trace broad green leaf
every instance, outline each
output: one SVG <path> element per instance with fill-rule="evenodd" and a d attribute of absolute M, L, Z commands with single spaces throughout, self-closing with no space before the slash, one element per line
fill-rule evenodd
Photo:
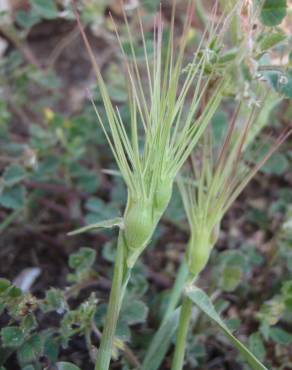
<path fill-rule="evenodd" d="M 232 343 L 240 352 L 245 359 L 254 370 L 267 370 L 267 368 L 243 345 L 229 330 L 226 325 L 220 317 L 216 311 L 210 299 L 205 293 L 205 292 L 200 289 L 196 287 L 192 287 L 186 291 L 186 295 L 190 298 L 192 302 L 198 306 L 210 319 L 217 323 L 222 330 Z"/>
<path fill-rule="evenodd" d="M 281 290 L 282 295 L 284 299 L 285 306 L 286 306 L 288 310 L 292 311 L 292 280 L 290 280 L 285 282 L 284 282 L 282 287 Z M 1 287 L 0 290 L 1 292 Z"/>
<path fill-rule="evenodd" d="M 265 347 L 260 334 L 258 333 L 254 333 L 249 337 L 248 344 L 249 348 L 251 352 L 261 360 L 261 361 L 264 360 L 266 353 Z"/>
<path fill-rule="evenodd" d="M 18 183 L 24 179 L 26 175 L 26 173 L 23 167 L 15 164 L 6 168 L 3 175 L 3 178 L 6 186 L 10 186 L 14 185 Z"/>
<path fill-rule="evenodd" d="M 94 229 L 105 228 L 111 228 L 116 226 L 120 228 L 123 228 L 123 218 L 118 217 L 108 220 L 102 221 L 89 225 L 83 227 L 68 233 L 69 236 L 76 235 L 82 233 L 83 233 L 94 230 Z"/>
<path fill-rule="evenodd" d="M 7 290 L 11 285 L 10 281 L 6 279 L 2 278 L 0 278 L 0 293 L 1 293 Z"/>
<path fill-rule="evenodd" d="M 236 266 L 225 266 L 222 272 L 220 280 L 220 284 L 225 291 L 230 292 L 234 291 L 239 284 L 241 280 L 242 274 L 242 270 L 240 267 Z"/>
<path fill-rule="evenodd" d="M 104 244 L 101 253 L 102 253 L 102 257 L 107 261 L 111 263 L 114 263 L 116 252 L 116 244 L 113 242 L 108 242 Z"/>
<path fill-rule="evenodd" d="M 224 266 L 230 266 L 234 267 L 235 266 L 240 268 L 244 271 L 248 270 L 247 269 L 247 259 L 245 254 L 239 251 L 233 250 L 229 250 L 223 252 L 219 254 L 219 259 L 220 263 Z"/>
<path fill-rule="evenodd" d="M 99 184 L 99 180 L 96 173 L 89 171 L 86 173 L 85 173 L 82 175 L 77 179 L 78 187 L 82 190 L 89 193 L 94 193 L 97 189 Z"/>
<path fill-rule="evenodd" d="M 84 247 L 79 249 L 79 251 L 69 256 L 69 266 L 74 269 L 81 272 L 81 271 L 85 271 L 89 269 L 93 264 L 95 260 L 96 256 L 96 251 L 90 248 Z"/>
<path fill-rule="evenodd" d="M 288 160 L 284 154 L 280 153 L 274 153 L 261 169 L 262 172 L 270 174 L 278 175 L 282 175 L 288 170 L 290 165 Z"/>
<path fill-rule="evenodd" d="M 17 298 L 21 296 L 22 294 L 22 293 L 21 289 L 17 287 L 12 285 L 8 290 L 8 292 L 7 293 L 10 298 Z"/>
<path fill-rule="evenodd" d="M 22 319 L 21 323 L 21 327 L 24 332 L 24 333 L 28 334 L 29 333 L 34 329 L 36 328 L 38 324 L 34 315 L 35 314 L 29 313 Z"/>
<path fill-rule="evenodd" d="M 10 326 L 10 327 L 3 328 L 1 331 L 1 337 L 3 345 L 3 346 L 8 347 L 18 347 L 23 344 L 24 338 L 24 334 L 22 330 L 18 327 L 14 326 Z"/>
<path fill-rule="evenodd" d="M 42 352 L 42 340 L 40 335 L 39 334 L 35 334 L 24 343 L 22 345 L 17 351 L 17 355 L 19 363 L 23 365 L 35 362 L 38 359 Z"/>
<path fill-rule="evenodd" d="M 116 331 L 115 335 L 116 335 L 117 344 L 120 341 L 124 342 L 132 340 L 131 339 L 131 333 L 130 328 L 126 321 L 120 320 L 119 320 L 117 324 Z M 116 351 L 114 350 L 113 350 L 114 352 Z"/>
<path fill-rule="evenodd" d="M 57 366 L 57 370 L 80 370 L 80 368 L 73 364 L 68 362 L 59 362 L 55 365 Z"/>
<path fill-rule="evenodd" d="M 279 80 L 279 85 L 280 85 L 278 89 L 279 89 L 278 91 L 286 97 L 290 99 L 292 99 L 292 68 L 291 68 L 283 75 L 285 76 L 281 76 Z"/>
<path fill-rule="evenodd" d="M 263 70 L 263 75 L 274 90 L 281 94 L 287 98 L 292 99 L 292 70 L 291 68 L 286 71 L 272 70 L 267 71 Z"/>
<path fill-rule="evenodd" d="M 275 26 L 280 24 L 286 15 L 287 4 L 287 0 L 265 0 L 262 7 L 260 17 L 261 22 L 265 25 L 268 26 Z"/>
<path fill-rule="evenodd" d="M 274 327 L 269 329 L 269 337 L 275 342 L 282 345 L 287 345 L 291 343 L 292 343 L 292 334 L 291 334 L 284 330 L 278 327 Z"/>
<path fill-rule="evenodd" d="M 167 351 L 168 351 L 170 343 L 176 331 L 178 325 L 180 310 L 179 308 L 172 312 L 160 327 L 158 331 L 155 334 L 147 351 L 142 365 L 140 370 L 157 370 L 164 358 Z"/>
<path fill-rule="evenodd" d="M 16 13 L 16 21 L 18 25 L 26 29 L 29 29 L 33 26 L 40 21 L 40 17 L 34 12 L 30 12 L 22 10 L 21 10 Z"/>
<path fill-rule="evenodd" d="M 58 10 L 57 8 L 54 0 L 30 0 L 32 7 L 36 14 L 45 19 L 54 19 L 58 17 Z"/>
<path fill-rule="evenodd" d="M 272 326 L 278 323 L 281 318 L 283 314 L 285 309 L 285 305 L 281 296 L 274 296 L 273 298 L 263 303 L 258 313 L 257 314 L 258 319 L 263 323 L 265 323 L 269 326 Z"/>
<path fill-rule="evenodd" d="M 66 304 L 64 296 L 64 292 L 59 289 L 51 288 L 46 292 L 46 296 L 41 306 L 42 309 L 45 313 L 53 311 L 63 312 L 66 307 Z M 95 260 L 95 255 L 94 258 Z"/>
<path fill-rule="evenodd" d="M 140 300 L 129 300 L 125 299 L 124 303 L 122 306 L 120 316 L 120 320 L 125 321 L 128 325 L 132 325 L 145 322 L 148 312 L 148 308 L 145 304 L 145 303 Z"/>
<path fill-rule="evenodd" d="M 15 186 L 11 188 L 5 188 L 1 194 L 0 192 L 0 205 L 1 205 L 6 208 L 11 209 L 17 210 L 22 208 L 24 206 L 25 202 L 25 188 L 22 186 Z"/>
<path fill-rule="evenodd" d="M 41 334 L 45 337 L 44 338 L 43 355 L 47 357 L 51 362 L 56 362 L 58 357 L 59 350 L 59 346 L 58 339 L 54 337 L 55 336 L 51 333 L 42 334 L 44 333 Z"/>

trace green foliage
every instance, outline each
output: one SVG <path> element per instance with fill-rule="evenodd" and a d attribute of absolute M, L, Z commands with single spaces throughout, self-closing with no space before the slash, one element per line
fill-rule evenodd
<path fill-rule="evenodd" d="M 287 37 L 285 33 L 280 31 L 276 31 L 272 32 L 268 32 L 260 36 L 259 42 L 260 50 L 262 51 L 266 51 L 274 47 L 280 43 L 287 39 Z"/>
<path fill-rule="evenodd" d="M 261 11 L 260 18 L 263 24 L 267 26 L 275 26 L 281 23 L 285 16 L 286 16 L 287 2 L 286 0 L 264 0 Z"/>
<path fill-rule="evenodd" d="M 142 365 L 141 370 L 145 370 L 149 369 L 156 370 L 158 369 L 168 349 L 168 347 L 177 329 L 179 317 L 180 310 L 178 309 L 171 314 L 170 314 L 168 318 L 163 322 L 159 329 L 155 334 L 151 343 L 147 351 Z"/>
<path fill-rule="evenodd" d="M 265 72 L 264 75 L 267 79 L 272 88 L 279 93 L 290 99 L 292 99 L 292 70 L 291 68 L 286 71 L 273 70 Z"/>
<path fill-rule="evenodd" d="M 7 167 L 4 172 L 3 175 L 4 184 L 7 186 L 12 186 L 20 182 L 26 177 L 26 173 L 23 167 L 18 165 L 12 165 L 8 167 Z"/>
<path fill-rule="evenodd" d="M 32 8 L 35 12 L 38 15 L 42 18 L 47 19 L 53 19 L 57 17 L 58 13 L 55 1 L 53 0 L 30 0 L 30 2 L 32 6 Z"/>
<path fill-rule="evenodd" d="M 41 307 L 43 312 L 47 313 L 48 312 L 55 311 L 61 313 L 65 310 L 67 305 L 65 300 L 64 291 L 53 288 L 50 288 L 46 293 L 45 299 L 43 300 L 42 305 Z"/>
<path fill-rule="evenodd" d="M 269 337 L 276 343 L 283 345 L 288 345 L 292 343 L 292 334 L 291 334 L 284 330 L 280 328 L 276 327 L 272 328 L 271 328 L 269 332 Z"/>
<path fill-rule="evenodd" d="M 284 302 L 288 310 L 292 311 L 292 280 L 288 280 L 290 281 L 285 281 L 282 286 L 281 291 L 282 294 L 284 299 Z"/>
<path fill-rule="evenodd" d="M 16 351 L 17 358 L 19 365 L 23 368 L 36 365 L 36 368 L 39 369 L 41 357 L 44 356 L 55 364 L 57 360 L 60 347 L 65 347 L 70 339 L 76 334 L 85 335 L 92 330 L 97 303 L 96 297 L 92 295 L 78 306 L 72 309 L 69 300 L 72 295 L 78 295 L 82 287 L 78 285 L 86 283 L 85 271 L 89 273 L 95 259 L 95 251 L 88 248 L 81 248 L 80 251 L 70 256 L 69 261 L 70 267 L 75 269 L 79 279 L 77 283 L 70 286 L 69 290 L 63 290 L 52 288 L 46 291 L 44 299 L 38 299 L 29 294 L 25 294 L 5 279 L 0 279 L 0 303 L 2 310 L 10 314 L 10 323 L 1 329 L 1 346 L 4 350 L 8 348 L 12 350 L 9 355 Z M 124 320 L 129 319 L 130 324 L 140 322 L 146 315 L 144 306 L 141 307 L 141 303 L 135 302 L 134 306 L 128 307 L 132 310 L 125 315 Z M 61 316 L 61 321 L 59 327 L 54 328 L 50 328 L 43 330 L 40 326 L 46 326 L 46 318 L 48 313 L 53 313 Z M 57 363 L 57 366 L 74 366 L 67 363 Z M 131 315 L 136 312 L 136 317 Z M 83 273 L 82 277 L 79 273 Z M 42 315 L 38 314 L 42 311 Z M 83 275 L 84 280 L 81 280 Z"/>
<path fill-rule="evenodd" d="M 23 332 L 21 328 L 14 326 L 8 326 L 10 327 L 3 328 L 1 331 L 1 336 L 2 342 L 5 347 L 10 347 L 14 348 L 15 347 L 19 347 L 23 342 L 25 337 Z"/>
<path fill-rule="evenodd" d="M 185 293 L 192 301 L 195 304 L 212 320 L 217 323 L 220 328 L 232 343 L 240 352 L 245 359 L 254 370 L 263 370 L 267 368 L 238 340 L 234 337 L 220 317 L 217 313 L 212 303 L 209 298 L 200 288 L 193 287 Z"/>
<path fill-rule="evenodd" d="M 126 177 L 135 194 L 130 194 L 126 214 L 137 235 L 126 234 L 129 244 L 152 242 L 145 260 L 151 269 L 147 269 L 141 261 L 133 268 L 114 339 L 113 357 L 123 369 L 137 368 L 155 370 L 169 364 L 180 314 L 178 304 L 186 276 L 178 284 L 174 295 L 161 291 L 176 275 L 177 265 L 180 261 L 187 228 L 181 199 L 172 185 L 176 171 L 196 140 L 201 145 L 200 131 L 190 146 L 185 143 L 191 128 L 211 121 L 214 149 L 222 145 L 236 100 L 241 102 L 244 109 L 238 120 L 239 131 L 251 108 L 262 104 L 261 93 L 270 92 L 255 124 L 249 131 L 248 144 L 262 129 L 269 134 L 268 122 L 275 136 L 291 119 L 291 110 L 281 98 L 291 98 L 291 64 L 288 60 L 289 35 L 278 26 L 287 12 L 286 1 L 263 1 L 260 19 L 265 27 L 247 31 L 247 10 L 233 11 L 235 1 L 221 1 L 233 19 L 225 41 L 218 31 L 229 27 L 209 27 L 210 39 L 205 38 L 196 22 L 183 34 L 181 26 L 185 24 L 185 3 L 181 0 L 174 21 L 175 35 L 185 35 L 178 42 L 178 48 L 185 43 L 187 49 L 202 42 L 195 57 L 187 50 L 189 64 L 172 70 L 166 66 L 168 40 L 171 36 L 170 2 L 163 3 L 163 29 L 160 45 L 153 46 L 153 33 L 148 26 L 159 8 L 159 0 L 143 1 L 142 20 L 146 30 L 143 41 L 134 11 L 135 1 L 126 5 L 131 31 L 121 24 L 122 10 L 115 2 L 78 2 L 78 10 L 92 44 L 97 46 L 97 60 L 102 66 L 102 75 L 110 101 L 103 107 L 104 91 L 94 88 L 94 108 L 82 97 L 85 84 L 92 85 L 91 76 L 85 78 L 83 72 L 89 69 L 83 51 L 80 59 L 76 42 L 71 4 L 65 1 L 30 0 L 28 9 L 0 14 L 1 39 L 10 43 L 0 58 L 0 226 L 3 260 L 8 256 L 7 267 L 13 259 L 13 269 L 4 272 L 10 276 L 23 269 L 24 265 L 38 263 L 43 271 L 35 294 L 25 293 L 5 279 L 0 279 L 1 342 L 0 346 L 1 370 L 10 369 L 11 360 L 24 370 L 38 370 L 44 367 L 43 359 L 52 369 L 79 370 L 72 362 L 57 362 L 65 358 L 83 367 L 96 357 L 98 343 L 105 324 L 106 297 L 117 246 L 111 228 L 125 229 L 125 217 L 117 217 L 126 204 L 127 194 L 122 175 L 117 169 L 102 131 L 109 136 L 109 111 L 115 114 L 115 124 L 122 141 L 122 167 L 129 167 Z M 290 273 L 292 269 L 291 197 L 289 174 L 291 159 L 289 144 L 265 164 L 259 182 L 253 184 L 223 223 L 219 239 L 219 224 L 212 231 L 213 242 L 219 240 L 220 251 L 213 252 L 207 274 L 198 282 L 220 297 L 215 303 L 216 310 L 226 316 L 225 324 L 211 309 L 211 314 L 238 348 L 250 359 L 250 355 L 229 332 L 238 329 L 242 319 L 244 327 L 242 336 L 258 326 L 258 330 L 247 338 L 249 350 L 272 369 L 275 363 L 286 362 L 285 351 L 289 352 L 292 302 Z M 212 359 L 214 342 L 222 342 L 222 336 L 209 329 L 211 323 L 194 310 L 186 351 L 187 366 L 198 369 L 208 366 Z M 84 247 L 69 256 L 69 268 L 65 272 L 60 264 L 64 255 L 76 248 L 77 243 L 96 246 L 101 256 L 95 264 L 96 250 Z M 116 21 L 124 54 L 124 66 L 112 35 L 113 27 L 107 14 L 109 8 Z M 196 1 L 201 22 L 212 17 L 204 3 Z M 263 156 L 269 148 L 265 136 L 255 144 L 255 152 Z M 190 81 L 184 95 L 177 94 L 178 81 Z M 128 357 L 127 341 L 141 365 L 134 365 Z M 258 189 L 264 197 L 249 203 L 249 193 Z M 61 270 L 57 277 L 50 273 L 51 257 Z M 161 76 L 158 69 L 151 68 L 161 51 Z M 44 290 L 48 278 L 62 285 Z M 210 309 L 210 302 L 199 297 L 202 310 Z M 162 224 L 153 232 L 157 222 L 169 202 Z M 256 158 L 252 150 L 245 158 L 250 165 Z M 213 215 L 218 197 L 214 196 L 209 212 Z M 72 232 L 77 238 L 67 238 L 66 234 L 80 225 L 86 225 Z M 96 125 L 95 107 L 104 126 Z M 230 82 L 223 87 L 217 83 L 226 77 Z M 233 353 L 224 360 L 233 367 Z M 236 27 L 239 37 L 229 37 Z M 127 106 L 128 98 L 136 101 L 131 107 Z M 137 189 L 142 190 L 143 198 L 136 197 Z M 165 316 L 160 327 L 158 320 L 164 312 Z M 210 254 L 201 257 L 204 265 Z M 201 241 L 209 240 L 209 236 L 201 235 Z M 207 183 L 203 181 L 200 191 L 204 191 Z M 171 306 L 165 309 L 170 295 Z M 62 33 L 56 33 L 61 22 Z M 205 108 L 211 114 L 201 115 Z M 156 20 L 157 37 L 160 23 Z M 147 62 L 150 68 L 150 81 L 147 70 Z M 257 207 L 264 198 L 264 207 Z M 224 104 L 218 104 L 224 94 Z M 271 190 L 266 187 L 266 182 L 271 183 Z M 174 174 L 167 178 L 168 170 Z M 257 20 L 251 18 L 250 26 Z"/>
<path fill-rule="evenodd" d="M 25 203 L 25 188 L 22 186 L 13 186 L 15 187 L 4 188 L 0 194 L 0 205 L 1 205 L 6 208 L 14 210 L 18 210 L 24 207 Z"/>
<path fill-rule="evenodd" d="M 219 255 L 220 259 L 220 266 L 219 264 L 220 273 L 219 271 L 220 277 L 219 284 L 221 288 L 225 291 L 230 292 L 235 290 L 238 286 L 242 280 L 244 272 L 246 271 L 247 262 L 246 258 L 242 253 L 235 251 L 228 251 Z"/>
<path fill-rule="evenodd" d="M 18 360 L 21 365 L 24 366 L 24 365 L 37 362 L 42 353 L 43 346 L 42 345 L 42 339 L 41 335 L 37 334 L 33 334 L 29 339 L 24 342 L 18 350 L 17 353 Z"/>
<path fill-rule="evenodd" d="M 253 333 L 249 338 L 248 345 L 251 352 L 261 361 L 262 361 L 265 359 L 266 353 L 265 347 L 262 339 L 259 333 Z"/>
<path fill-rule="evenodd" d="M 70 255 L 69 260 L 69 265 L 70 267 L 78 272 L 82 272 L 87 270 L 91 268 L 94 262 L 96 257 L 96 253 L 93 249 L 84 247 L 79 250 L 79 251 L 75 253 Z"/>

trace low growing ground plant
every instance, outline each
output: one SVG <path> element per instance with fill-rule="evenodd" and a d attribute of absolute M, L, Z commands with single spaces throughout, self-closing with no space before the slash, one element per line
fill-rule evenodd
<path fill-rule="evenodd" d="M 1 233 L 23 215 L 32 214 L 48 188 L 67 191 L 75 181 L 78 191 L 68 195 L 66 206 L 51 204 L 46 198 L 43 203 L 68 216 L 67 208 L 72 208 L 73 224 L 86 225 L 69 233 L 66 243 L 78 240 L 79 234 L 105 229 L 105 235 L 112 235 L 109 229 L 118 228 L 117 246 L 106 238 L 101 257 L 114 266 L 111 281 L 106 280 L 104 290 L 110 292 L 108 305 L 92 290 L 103 281 L 95 271 L 96 251 L 85 246 L 69 257 L 69 273 L 65 280 L 66 288 L 48 288 L 41 297 L 22 290 L 6 279 L 0 279 L 1 344 L 0 353 L 0 370 L 12 359 L 24 370 L 52 369 L 65 370 L 80 370 L 82 359 L 66 359 L 72 340 L 76 339 L 86 363 L 98 370 L 109 370 L 111 361 L 120 358 L 121 369 L 157 370 L 163 366 L 176 370 L 181 370 L 186 362 L 196 367 L 206 351 L 198 337 L 215 323 L 240 354 L 239 362 L 248 364 L 252 369 L 266 369 L 264 341 L 271 340 L 278 346 L 290 343 L 292 337 L 280 326 L 275 327 L 291 308 L 291 280 L 286 276 L 290 269 L 291 211 L 287 205 L 290 194 L 283 192 L 264 215 L 257 209 L 250 211 L 246 218 L 264 228 L 272 214 L 281 208 L 286 216 L 269 259 L 267 269 L 278 260 L 284 265 L 283 271 L 275 273 L 275 289 L 261 301 L 255 319 L 257 325 L 245 346 L 231 331 L 240 324 L 225 322 L 219 315 L 228 304 L 223 299 L 219 304 L 216 300 L 221 290 L 226 293 L 234 292 L 253 267 L 261 264 L 261 255 L 248 246 L 241 247 L 246 253 L 244 263 L 240 252 L 232 250 L 217 254 L 216 249 L 225 215 L 259 170 L 282 175 L 289 166 L 289 152 L 275 160 L 274 153 L 292 132 L 288 106 L 282 123 L 288 127 L 275 139 L 271 138 L 283 128 L 272 120 L 270 135 L 266 135 L 272 111 L 284 99 L 291 98 L 291 56 L 286 50 L 289 40 L 282 22 L 287 12 L 286 1 L 216 1 L 208 12 L 203 1 L 187 1 L 185 22 L 177 22 L 177 1 L 173 0 L 170 13 L 164 14 L 164 3 L 156 7 L 153 30 L 149 31 L 149 18 L 135 6 L 121 3 L 116 14 L 108 15 L 109 28 L 115 35 L 115 59 L 123 66 L 124 76 L 115 73 L 110 84 L 98 63 L 87 36 L 86 22 L 93 28 L 105 21 L 102 15 L 94 23 L 92 14 L 104 14 L 108 8 L 106 2 L 96 6 L 75 1 L 65 4 L 63 11 L 52 1 L 31 0 L 32 4 L 29 13 L 21 12 L 16 16 L 17 27 L 11 25 L 14 34 L 23 37 L 34 24 L 44 19 L 76 19 L 78 25 L 73 34 L 80 32 L 97 78 L 97 89 L 87 94 L 92 105 L 90 112 L 69 119 L 47 107 L 41 111 L 45 126 L 29 125 L 30 147 L 10 145 L 8 123 L 9 119 L 8 108 L 17 89 L 11 91 L 11 97 L 0 104 L 0 118 L 5 122 L 0 131 L 4 150 L 17 150 L 18 158 L 5 167 L 0 184 L 0 205 L 13 212 L 0 224 Z M 164 215 L 167 223 L 178 227 L 189 239 L 184 248 L 173 285 L 160 307 L 152 293 L 150 307 L 154 307 L 157 330 L 141 328 L 143 342 L 131 336 L 132 326 L 145 324 L 149 309 L 142 299 L 149 288 L 140 256 L 157 235 Z M 15 77 L 11 62 L 13 58 L 0 62 L 0 80 L 22 86 L 20 97 L 24 106 L 26 102 L 25 92 L 40 73 L 37 66 L 22 69 Z M 116 206 L 96 194 L 100 181 L 109 182 L 105 176 L 111 176 L 111 187 L 126 186 L 126 194 L 122 195 L 123 211 L 120 217 Z M 98 162 L 88 170 L 85 159 L 96 154 L 95 138 L 103 151 L 111 150 L 117 169 L 108 168 L 97 174 Z M 188 226 L 167 215 L 171 201 L 179 188 Z M 85 221 L 79 219 L 76 199 L 80 195 L 84 201 Z M 193 26 L 194 12 L 206 30 L 198 37 Z M 208 265 L 210 286 L 203 290 L 198 287 Z M 45 74 L 44 88 L 52 88 L 49 74 Z M 69 187 L 58 187 L 60 173 Z M 134 35 L 130 22 L 133 18 L 139 31 Z M 23 60 L 16 55 L 16 66 L 21 66 Z M 162 315 L 155 312 L 156 304 L 161 308 Z M 53 178 L 53 186 L 44 182 Z M 63 235 L 73 226 L 69 223 Z M 190 353 L 194 346 L 199 353 Z M 108 219 L 96 222 L 101 216 Z"/>

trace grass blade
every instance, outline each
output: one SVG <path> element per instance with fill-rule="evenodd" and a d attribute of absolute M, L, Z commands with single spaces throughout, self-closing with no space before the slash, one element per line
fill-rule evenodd
<path fill-rule="evenodd" d="M 69 236 L 71 236 L 91 231 L 94 229 L 103 228 L 111 228 L 116 226 L 120 228 L 123 228 L 124 224 L 123 222 L 123 218 L 119 217 L 111 219 L 102 221 L 92 224 L 82 227 L 68 233 Z"/>
<path fill-rule="evenodd" d="M 150 346 L 146 354 L 142 365 L 140 370 L 157 370 L 162 362 L 169 347 L 171 341 L 176 331 L 178 325 L 180 312 L 180 308 L 171 313 L 155 334 L 153 338 Z"/>
<path fill-rule="evenodd" d="M 186 295 L 191 299 L 193 303 L 199 307 L 209 318 L 218 324 L 218 325 L 224 333 L 230 340 L 234 346 L 238 349 L 243 357 L 254 370 L 268 370 L 241 342 L 232 334 L 218 314 L 215 309 L 210 299 L 205 292 L 198 288 L 193 286 L 186 291 Z"/>

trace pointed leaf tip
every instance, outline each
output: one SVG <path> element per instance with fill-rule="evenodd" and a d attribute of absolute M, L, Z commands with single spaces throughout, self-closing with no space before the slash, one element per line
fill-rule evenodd
<path fill-rule="evenodd" d="M 95 229 L 110 228 L 112 228 L 116 226 L 122 229 L 124 227 L 124 223 L 123 218 L 119 217 L 118 217 L 116 218 L 115 218 L 108 220 L 101 221 L 93 224 L 88 225 L 72 231 L 67 234 L 67 235 L 71 236 L 87 232 L 91 231 Z"/>
<path fill-rule="evenodd" d="M 218 324 L 218 325 L 224 333 L 230 340 L 236 349 L 237 348 L 239 350 L 242 356 L 254 370 L 268 370 L 255 356 L 255 355 L 248 350 L 230 331 L 219 315 L 216 311 L 213 304 L 207 294 L 202 290 L 194 286 L 190 289 L 186 289 L 186 294 L 194 304 L 198 306 L 209 318 Z"/>

